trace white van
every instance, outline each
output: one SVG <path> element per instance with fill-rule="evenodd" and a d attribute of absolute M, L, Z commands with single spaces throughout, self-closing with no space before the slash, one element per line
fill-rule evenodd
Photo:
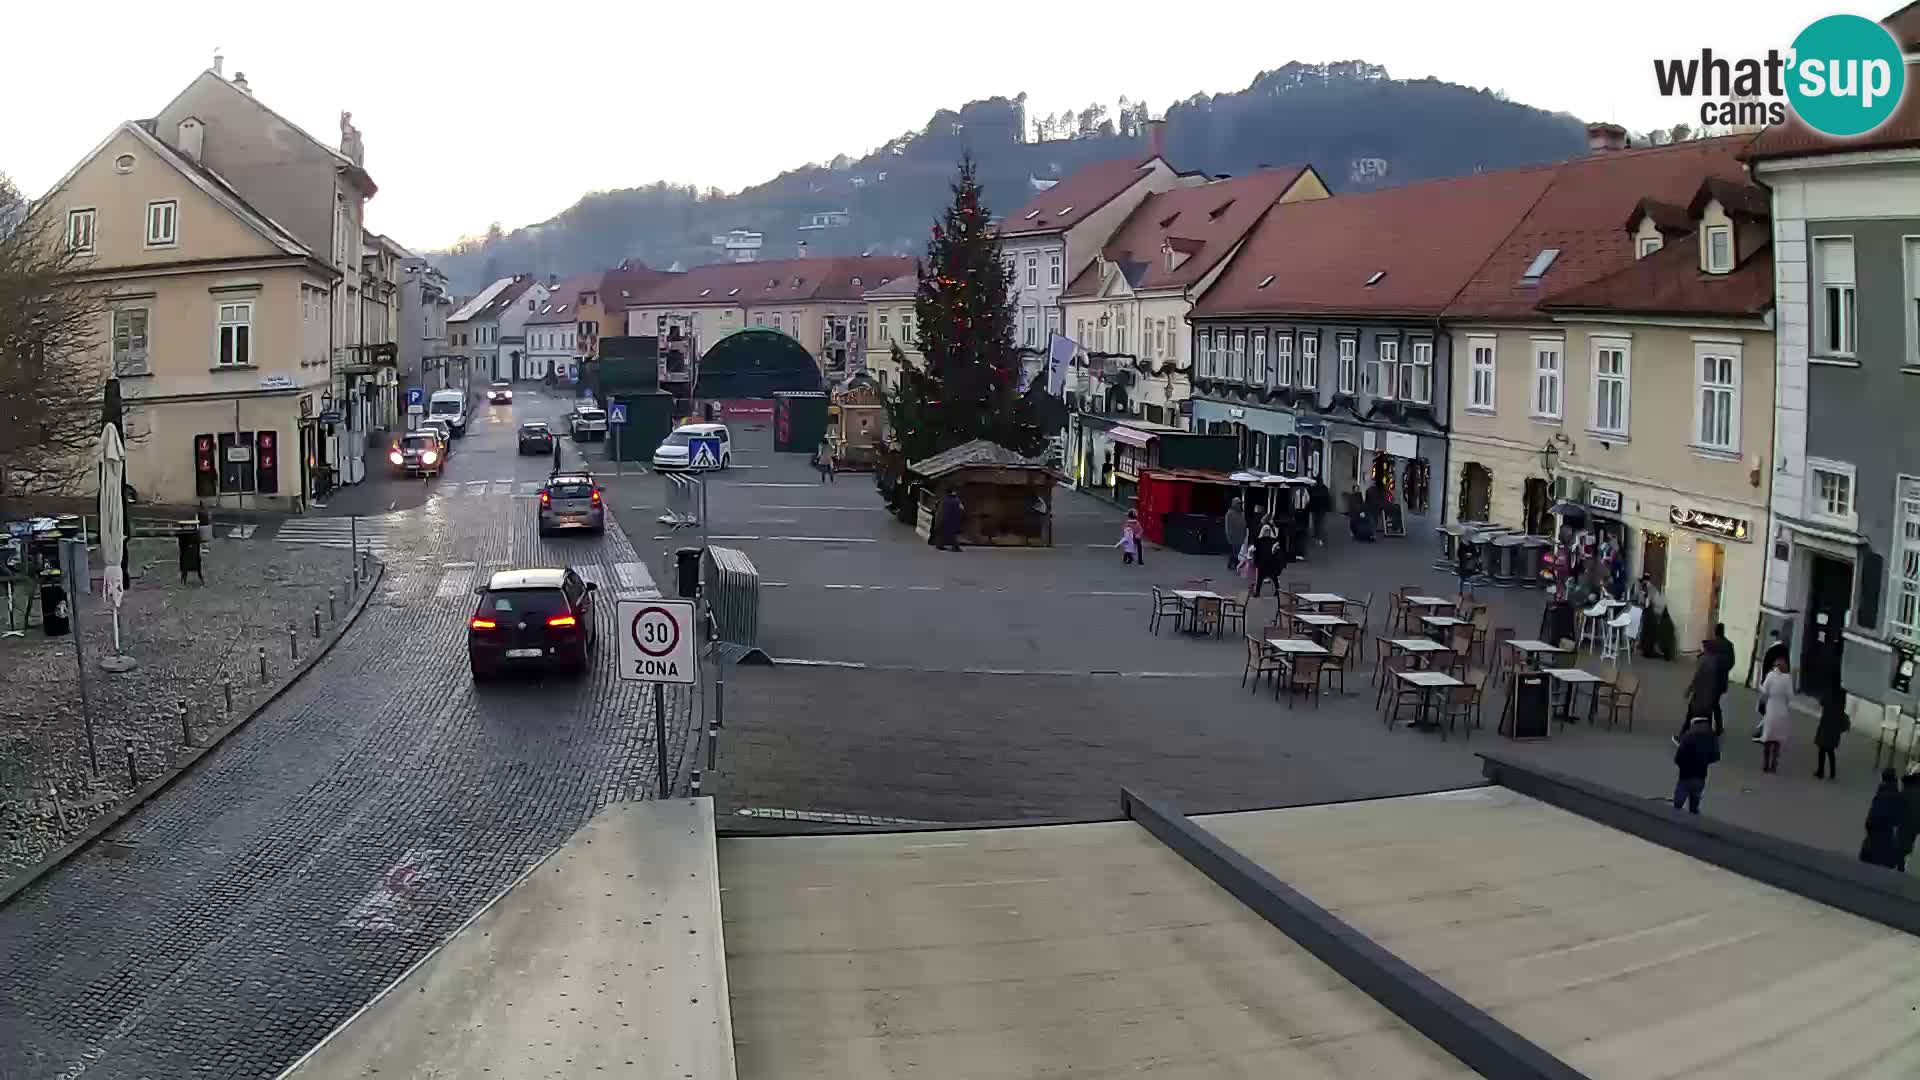
<path fill-rule="evenodd" d="M 442 419 L 448 423 L 456 437 L 463 436 L 467 423 L 467 396 L 464 391 L 456 389 L 445 389 L 434 392 L 430 397 L 427 414 L 428 419 Z"/>
<path fill-rule="evenodd" d="M 655 469 L 679 470 L 715 468 L 726 469 L 730 467 L 731 439 L 727 426 L 719 423 L 693 423 L 677 427 L 655 450 L 652 459 Z M 718 459 L 711 464 L 694 465 L 690 460 L 691 439 L 696 437 L 718 439 Z"/>

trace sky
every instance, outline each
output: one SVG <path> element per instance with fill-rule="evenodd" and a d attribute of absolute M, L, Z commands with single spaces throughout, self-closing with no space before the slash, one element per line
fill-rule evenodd
<path fill-rule="evenodd" d="M 888 2 L 680 4 L 405 3 L 338 0 L 331 6 L 106 0 L 89 5 L 83 23 L 50 4 L 19 4 L 4 19 L 10 46 L 0 82 L 0 170 L 37 198 L 122 120 L 152 116 L 220 52 L 228 75 L 245 72 L 256 96 L 324 141 L 337 145 L 341 110 L 353 112 L 379 192 L 367 207 L 368 226 L 418 250 L 438 249 L 497 220 L 509 229 L 551 217 L 588 191 L 667 181 L 736 190 L 843 151 L 855 157 L 967 100 L 1028 92 L 1030 117 L 1130 96 L 1159 112 L 1176 99 L 1243 89 L 1256 73 L 1292 61 L 1368 60 L 1398 78 L 1428 77 L 1503 90 L 1514 101 L 1643 130 L 1692 121 L 1697 107 L 1658 96 L 1651 68 L 1655 57 L 1759 55 L 1786 46 L 1809 21 L 1844 10 L 1879 18 L 1894 8 L 1848 9 L 1777 0 L 1731 5 L 1696 0 L 1611 0 L 1603 4 L 1489 0 L 1308 4 L 1214 0 L 1172 4 L 982 0 L 956 7 Z"/>

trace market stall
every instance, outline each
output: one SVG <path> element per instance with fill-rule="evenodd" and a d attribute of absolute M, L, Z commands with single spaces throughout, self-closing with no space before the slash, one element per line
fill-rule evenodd
<path fill-rule="evenodd" d="M 1210 470 L 1149 468 L 1140 471 L 1137 507 L 1146 537 L 1152 542 L 1183 553 L 1214 554 L 1226 552 L 1224 518 L 1231 500 L 1240 498 L 1252 529 L 1265 517 L 1277 515 L 1287 520 L 1304 511 L 1310 479 L 1293 477 L 1253 470 L 1222 472 Z"/>
<path fill-rule="evenodd" d="M 964 545 L 1051 547 L 1052 543 L 1051 502 L 1057 475 L 1041 461 L 1024 457 L 987 440 L 976 440 L 907 466 L 905 480 L 916 492 L 915 528 L 922 537 L 932 536 L 942 499 L 949 490 L 958 492 L 963 514 L 959 540 Z"/>

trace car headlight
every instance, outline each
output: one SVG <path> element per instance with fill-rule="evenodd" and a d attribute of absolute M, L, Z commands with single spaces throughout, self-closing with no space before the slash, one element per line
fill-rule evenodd
<path fill-rule="evenodd" d="M 391 462 L 396 465 L 402 464 L 403 460 L 402 454 L 399 451 L 395 451 L 390 453 L 389 457 Z"/>
<path fill-rule="evenodd" d="M 437 452 L 427 451 L 422 456 L 423 462 L 430 465 L 436 463 L 438 456 Z"/>

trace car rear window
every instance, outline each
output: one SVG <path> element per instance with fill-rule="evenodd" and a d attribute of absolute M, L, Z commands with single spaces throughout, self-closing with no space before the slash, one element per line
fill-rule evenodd
<path fill-rule="evenodd" d="M 531 423 L 522 425 L 521 430 L 522 434 L 535 434 L 542 435 L 550 433 L 550 430 L 546 424 L 542 423 Z"/>
<path fill-rule="evenodd" d="M 403 446 L 408 449 L 420 450 L 437 448 L 438 442 L 437 438 L 429 433 L 424 435 L 408 435 L 403 438 Z"/>
<path fill-rule="evenodd" d="M 560 483 L 551 485 L 549 489 L 552 497 L 566 499 L 586 499 L 591 497 L 592 486 L 584 483 Z"/>
<path fill-rule="evenodd" d="M 430 415 L 458 415 L 462 407 L 460 402 L 440 400 L 432 402 L 430 406 Z"/>
<path fill-rule="evenodd" d="M 520 614 L 547 616 L 566 613 L 568 609 L 563 593 L 558 588 L 546 589 L 533 589 L 494 590 L 487 593 L 481 604 L 481 611 L 504 615 L 516 615 Z"/>
<path fill-rule="evenodd" d="M 582 409 L 578 410 L 579 414 L 583 419 L 590 420 L 599 420 L 604 419 L 606 414 L 602 410 L 594 409 Z"/>

